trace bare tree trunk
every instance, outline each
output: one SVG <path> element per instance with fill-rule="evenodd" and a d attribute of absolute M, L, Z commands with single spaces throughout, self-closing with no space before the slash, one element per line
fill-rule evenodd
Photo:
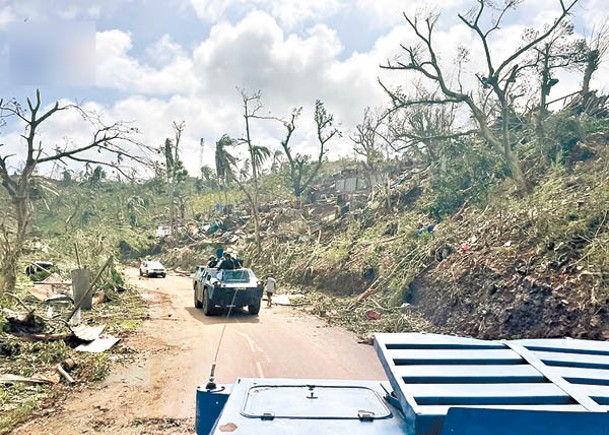
<path fill-rule="evenodd" d="M 30 205 L 30 187 L 33 174 L 39 164 L 61 162 L 70 160 L 112 167 L 124 174 L 120 161 L 126 157 L 140 163 L 144 160 L 129 153 L 127 149 L 114 142 L 123 140 L 139 147 L 146 148 L 130 137 L 134 129 L 121 122 L 105 125 L 97 118 L 74 106 L 60 106 L 58 101 L 46 112 L 40 113 L 41 103 L 40 91 L 36 90 L 35 99 L 26 98 L 27 109 L 13 100 L 6 102 L 0 99 L 0 121 L 4 121 L 6 117 L 15 116 L 24 123 L 24 134 L 20 136 L 25 140 L 25 163 L 22 168 L 11 174 L 9 160 L 14 154 L 0 154 L 0 183 L 10 198 L 15 228 L 9 228 L 8 224 L 1 225 L 3 239 L 0 242 L 3 251 L 0 267 L 0 298 L 5 290 L 13 290 L 16 280 L 16 269 L 23 251 L 31 216 Z M 71 109 L 78 110 L 83 117 L 98 127 L 91 140 L 81 144 L 45 152 L 37 130 L 39 126 L 58 112 Z M 118 158 L 116 162 L 88 158 L 85 153 L 92 150 L 104 151 Z"/>
<path fill-rule="evenodd" d="M 243 97 L 245 113 L 244 114 L 246 130 L 246 140 L 250 156 L 250 160 L 252 169 L 253 182 L 254 190 L 253 195 L 249 195 L 243 187 L 242 189 L 248 198 L 250 199 L 254 221 L 255 241 L 258 252 L 261 252 L 260 226 L 259 222 L 258 205 L 259 188 L 258 183 L 256 157 L 254 153 L 254 148 L 251 139 L 249 119 L 253 116 L 250 112 L 249 107 L 249 103 L 250 99 L 244 94 L 242 94 Z"/>
<path fill-rule="evenodd" d="M 18 262 L 23 252 L 23 246 L 26 239 L 27 227 L 29 220 L 27 189 L 20 186 L 19 192 L 12 201 L 15 213 L 16 227 L 15 238 L 11 237 L 10 230 L 3 226 L 3 250 L 4 252 L 0 266 L 0 298 L 6 292 L 12 292 L 15 287 Z M 24 194 L 20 193 L 23 191 L 27 192 Z"/>
<path fill-rule="evenodd" d="M 476 106 L 471 97 L 467 97 L 464 102 L 469 106 L 480 129 L 481 134 L 503 157 L 512 177 L 520 189 L 526 189 L 526 181 L 521 168 L 521 165 L 515 152 L 511 147 L 509 140 L 509 134 L 505 137 L 505 131 L 508 121 L 507 116 L 503 117 L 503 124 L 504 133 L 502 142 L 498 139 L 489 127 L 487 123 L 484 115 L 480 109 Z M 502 113 L 506 113 L 505 109 Z"/>

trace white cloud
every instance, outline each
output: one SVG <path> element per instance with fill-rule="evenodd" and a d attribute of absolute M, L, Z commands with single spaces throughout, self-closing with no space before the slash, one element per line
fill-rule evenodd
<path fill-rule="evenodd" d="M 2 7 L 0 10 L 0 30 L 6 29 L 8 26 L 16 20 L 16 17 L 11 7 L 10 6 L 8 7 Z"/>
<path fill-rule="evenodd" d="M 164 50 L 164 54 L 173 60 L 157 69 L 152 66 L 144 64 L 129 55 L 132 45 L 131 35 L 118 29 L 97 33 L 97 62 L 96 79 L 98 86 L 120 89 L 126 92 L 159 95 L 167 95 L 188 93 L 196 84 L 196 80 L 193 76 L 192 62 L 187 57 L 180 55 L 180 51 L 175 44 L 168 46 L 169 40 L 162 40 L 151 49 L 160 52 Z"/>
<path fill-rule="evenodd" d="M 456 10 L 468 8 L 470 4 L 468 0 L 444 0 L 442 3 L 435 0 L 426 0 L 405 2 L 404 0 L 356 0 L 356 8 L 373 22 L 376 26 L 385 28 L 404 23 L 404 13 L 411 17 L 417 14 L 426 14 L 430 12 L 438 12 L 447 15 L 453 14 Z"/>
<path fill-rule="evenodd" d="M 236 86 L 254 90 L 262 90 L 274 100 L 288 101 L 296 105 L 305 98 L 311 100 L 324 89 L 328 70 L 335 61 L 342 48 L 335 32 L 322 24 L 309 30 L 305 38 L 292 34 L 286 36 L 271 16 L 261 12 L 253 12 L 235 26 L 225 23 L 213 27 L 208 39 L 195 50 L 194 55 L 196 75 L 201 78 L 203 92 L 215 94 L 232 95 Z"/>
<path fill-rule="evenodd" d="M 200 19 L 209 22 L 215 22 L 235 14 L 242 16 L 254 10 L 266 11 L 279 21 L 281 25 L 290 28 L 304 22 L 319 21 L 331 16 L 344 7 L 345 0 L 309 0 L 305 1 L 299 0 L 189 0 Z"/>
<path fill-rule="evenodd" d="M 203 163 L 213 164 L 213 143 L 225 132 L 237 138 L 243 135 L 242 101 L 235 87 L 243 87 L 250 91 L 262 90 L 264 111 L 287 118 L 293 106 L 305 106 L 292 142 L 300 152 L 314 153 L 316 147 L 314 125 L 312 121 L 314 102 L 319 98 L 334 115 L 342 130 L 348 134 L 361 119 L 365 106 L 377 107 L 388 102 L 377 82 L 377 76 L 391 84 L 412 85 L 413 76 L 402 72 L 387 72 L 378 67 L 389 59 L 401 54 L 400 43 L 407 45 L 417 42 L 399 14 L 404 5 L 413 13 L 414 3 L 394 0 L 357 1 L 358 12 L 387 27 L 386 33 L 375 41 L 372 50 L 343 57 L 345 44 L 329 22 L 305 27 L 296 33 L 286 30 L 287 26 L 305 22 L 314 17 L 328 17 L 348 2 L 336 0 L 331 2 L 256 1 L 234 0 L 214 2 L 191 0 L 200 15 L 209 19 L 231 15 L 235 11 L 245 14 L 234 24 L 224 20 L 213 26 L 207 38 L 190 46 L 180 44 L 170 35 L 159 35 L 154 43 L 135 52 L 136 41 L 133 34 L 123 30 L 108 30 L 97 34 L 97 82 L 103 88 L 116 89 L 124 93 L 120 100 L 96 105 L 109 120 L 134 120 L 142 132 L 141 140 L 149 145 L 160 146 L 165 138 L 173 135 L 171 121 L 187 121 L 182 148 L 184 162 L 191 173 L 198 173 L 201 137 L 206 140 Z M 434 43 L 447 71 L 454 71 L 453 60 L 459 43 L 470 47 L 472 60 L 467 66 L 466 87 L 476 85 L 475 72 L 484 71 L 484 59 L 480 44 L 469 29 L 458 22 L 455 13 L 458 7 L 462 12 L 472 1 L 456 0 L 442 5 L 447 11 L 436 28 Z M 494 58 L 498 61 L 506 57 L 518 43 L 524 27 L 541 19 L 545 9 L 526 9 L 527 15 L 511 21 L 495 34 Z M 252 129 L 256 141 L 278 149 L 283 133 L 282 125 L 270 121 L 256 121 Z M 87 133 L 75 118 L 51 123 L 46 131 L 52 141 L 61 141 L 67 132 L 81 140 Z M 332 156 L 347 154 L 351 150 L 347 135 L 330 146 Z M 301 13 L 293 13 L 291 25 L 281 13 L 298 6 Z M 577 81 L 561 77 L 557 93 Z M 607 67 L 596 75 L 598 82 L 605 80 Z M 544 5 L 556 6 L 554 2 L 547 0 Z M 604 6 L 591 0 L 599 10 Z"/>
<path fill-rule="evenodd" d="M 153 65 L 160 67 L 172 63 L 178 59 L 187 57 L 187 54 L 183 48 L 173 40 L 170 35 L 165 34 L 155 43 L 146 50 L 147 57 Z"/>

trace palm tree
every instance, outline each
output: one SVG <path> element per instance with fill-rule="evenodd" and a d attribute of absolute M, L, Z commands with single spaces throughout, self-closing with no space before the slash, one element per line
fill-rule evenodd
<path fill-rule="evenodd" d="M 225 147 L 234 146 L 237 142 L 225 133 L 216 144 L 215 158 L 216 172 L 218 181 L 222 183 L 224 193 L 225 205 L 228 203 L 226 186 L 232 181 L 236 179 L 234 172 L 237 160 L 236 157 L 229 153 Z"/>
<path fill-rule="evenodd" d="M 236 165 L 236 158 L 227 151 L 226 147 L 235 145 L 236 141 L 226 134 L 225 134 L 216 142 L 215 161 L 217 178 L 225 185 L 234 179 L 234 169 Z"/>
<path fill-rule="evenodd" d="M 265 161 L 270 157 L 272 153 L 267 147 L 258 145 L 252 145 L 252 154 L 254 161 L 253 168 L 256 172 L 256 175 L 258 176 L 262 173 L 261 168 Z"/>
<path fill-rule="evenodd" d="M 270 169 L 271 173 L 276 174 L 280 172 L 284 163 L 284 155 L 282 151 L 280 150 L 276 150 L 273 154 L 272 164 Z"/>
<path fill-rule="evenodd" d="M 207 186 L 213 190 L 216 190 L 218 187 L 218 176 L 211 167 L 203 165 L 200 169 L 200 173 L 201 181 L 207 185 Z"/>

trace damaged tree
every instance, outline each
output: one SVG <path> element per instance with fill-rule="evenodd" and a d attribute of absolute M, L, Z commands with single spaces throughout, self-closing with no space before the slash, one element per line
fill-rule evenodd
<path fill-rule="evenodd" d="M 456 85 L 452 85 L 445 68 L 441 66 L 438 54 L 433 43 L 434 28 L 437 21 L 437 16 L 427 16 L 422 26 L 417 17 L 413 18 L 403 15 L 421 44 L 409 47 L 402 46 L 406 53 L 406 61 L 389 62 L 382 67 L 386 69 L 413 72 L 426 79 L 439 88 L 440 94 L 432 98 L 416 99 L 409 98 L 398 90 L 391 90 L 381 84 L 392 100 L 395 109 L 407 108 L 412 106 L 457 104 L 466 106 L 478 126 L 481 135 L 501 156 L 513 179 L 522 187 L 527 184 L 514 147 L 518 141 L 513 138 L 511 122 L 514 112 L 514 100 L 517 96 L 512 92 L 523 69 L 519 63 L 523 57 L 553 34 L 566 19 L 578 0 L 572 0 L 567 3 L 563 0 L 559 0 L 560 12 L 557 18 L 542 31 L 511 53 L 499 64 L 495 61 L 491 44 L 493 33 L 499 30 L 503 19 L 509 10 L 518 6 L 519 0 L 507 0 L 502 7 L 496 10 L 498 18 L 492 18 L 489 25 L 484 28 L 486 10 L 494 7 L 490 0 L 478 0 L 478 6 L 465 16 L 459 14 L 459 19 L 474 32 L 482 46 L 486 68 L 486 73 L 476 75 L 480 86 L 479 90 L 485 97 L 478 103 L 472 93 L 463 89 L 461 77 L 457 77 Z M 467 49 L 461 48 L 462 58 L 466 58 L 468 53 Z M 490 105 L 487 101 L 493 101 L 495 105 Z M 497 129 L 494 122 L 498 123 Z"/>
<path fill-rule="evenodd" d="M 261 250 L 259 212 L 258 214 L 259 194 L 259 186 L 258 181 L 263 163 L 271 154 L 268 148 L 254 144 L 251 134 L 251 123 L 253 119 L 267 119 L 258 115 L 262 108 L 260 91 L 250 94 L 239 88 L 243 103 L 245 127 L 245 136 L 238 140 L 231 138 L 228 134 L 224 134 L 216 144 L 215 161 L 217 178 L 223 182 L 224 186 L 231 182 L 235 182 L 240 190 L 245 196 L 250 205 L 254 224 L 254 233 L 257 249 Z M 237 167 L 238 159 L 229 152 L 227 148 L 246 144 L 249 157 L 244 163 L 240 172 Z M 251 189 L 245 185 L 248 176 L 251 169 Z"/>
<path fill-rule="evenodd" d="M 175 134 L 174 139 L 166 138 L 163 148 L 163 152 L 165 159 L 165 163 L 166 177 L 170 192 L 169 217 L 170 227 L 173 233 L 175 229 L 176 212 L 175 211 L 175 198 L 178 198 L 180 210 L 180 218 L 184 219 L 185 200 L 183 192 L 184 183 L 188 176 L 188 172 L 184 167 L 179 155 L 179 148 L 182 135 L 185 128 L 185 122 L 176 122 L 174 121 L 172 125 Z"/>
<path fill-rule="evenodd" d="M 261 92 L 259 91 L 249 95 L 244 89 L 240 89 L 240 93 L 242 97 L 244 113 L 245 131 L 245 137 L 238 142 L 247 145 L 249 157 L 249 165 L 251 169 L 251 179 L 253 192 L 249 192 L 236 176 L 235 179 L 239 187 L 244 193 L 250 203 L 254 222 L 255 241 L 258 251 L 261 251 L 260 228 L 260 222 L 258 210 L 259 202 L 259 188 L 258 179 L 264 162 L 271 154 L 269 149 L 263 146 L 253 144 L 251 133 L 251 121 L 254 119 L 260 119 L 259 112 L 262 108 L 261 97 Z"/>
<path fill-rule="evenodd" d="M 5 101 L 0 99 L 0 118 L 4 124 L 16 121 L 23 126 L 22 143 L 23 151 L 14 155 L 14 151 L 20 144 L 2 143 L 0 147 L 11 146 L 11 151 L 0 153 L 0 181 L 9 199 L 10 208 L 5 214 L 0 225 L 1 236 L 0 243 L 0 298 L 6 290 L 13 290 L 16 280 L 16 268 L 22 255 L 32 217 L 31 200 L 32 189 L 36 178 L 36 169 L 47 163 L 65 165 L 67 161 L 110 167 L 127 177 L 128 168 L 123 165 L 126 159 L 136 163 L 145 163 L 145 147 L 134 139 L 137 129 L 123 122 L 117 122 L 107 125 L 103 124 L 100 118 L 75 105 L 60 105 L 58 101 L 48 109 L 42 108 L 40 91 L 36 90 L 35 99 L 26 98 L 26 107 L 22 107 L 16 100 Z M 62 112 L 77 110 L 93 129 L 92 138 L 85 143 L 76 144 L 70 141 L 64 146 L 46 147 L 40 137 L 39 129 L 50 119 L 56 117 Z M 107 161 L 96 158 L 94 152 L 114 157 Z"/>
<path fill-rule="evenodd" d="M 375 114 L 369 107 L 364 110 L 363 122 L 357 125 L 355 133 L 350 138 L 354 144 L 353 148 L 354 152 L 364 158 L 362 163 L 368 183 L 368 189 L 372 192 L 376 178 L 373 178 L 379 171 L 384 159 L 381 143 L 387 147 L 391 145 L 390 141 L 386 140 L 388 135 L 381 132 L 381 128 L 388 126 L 384 124 L 385 118 L 378 109 Z"/>
<path fill-rule="evenodd" d="M 305 189 L 310 185 L 317 175 L 323 163 L 323 159 L 327 152 L 326 144 L 335 136 L 340 137 L 341 133 L 334 125 L 334 114 L 328 113 L 324 105 L 320 100 L 316 100 L 314 116 L 319 147 L 319 152 L 315 161 L 311 163 L 309 155 L 295 154 L 290 144 L 292 135 L 296 128 L 296 120 L 300 115 L 302 111 L 302 107 L 293 110 L 290 121 L 283 121 L 286 131 L 286 136 L 281 142 L 282 147 L 287 158 L 290 171 L 290 178 L 295 197 L 300 198 Z"/>

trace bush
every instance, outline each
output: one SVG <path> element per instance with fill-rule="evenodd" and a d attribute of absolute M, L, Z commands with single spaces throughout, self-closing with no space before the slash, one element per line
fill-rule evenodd
<path fill-rule="evenodd" d="M 552 161 L 563 162 L 572 152 L 578 142 L 584 139 L 585 134 L 580 118 L 564 112 L 560 112 L 550 117 L 546 122 L 545 129 L 548 140 L 548 148 L 547 153 Z"/>
<path fill-rule="evenodd" d="M 439 161 L 431 165 L 431 200 L 428 206 L 429 214 L 437 219 L 455 212 L 468 200 L 472 203 L 486 202 L 490 190 L 497 180 L 505 177 L 507 173 L 504 165 L 491 149 L 483 143 L 471 140 L 447 142 L 443 148 Z"/>

